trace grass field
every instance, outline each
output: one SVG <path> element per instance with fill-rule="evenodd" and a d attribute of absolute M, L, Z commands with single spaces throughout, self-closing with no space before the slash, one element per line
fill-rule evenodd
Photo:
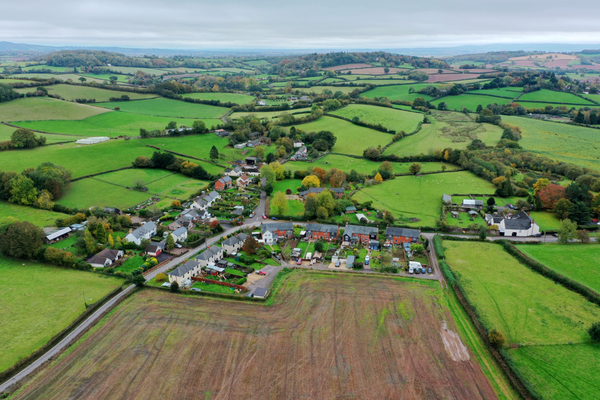
<path fill-rule="evenodd" d="M 120 83 L 126 83 L 132 78 L 131 76 L 123 75 L 108 73 L 101 74 L 85 73 L 79 73 L 78 75 L 87 79 L 91 78 L 100 80 L 105 81 L 109 81 L 111 76 L 116 76 L 117 78 L 117 82 Z"/>
<path fill-rule="evenodd" d="M 374 124 L 380 124 L 387 128 L 397 132 L 404 131 L 408 133 L 415 131 L 418 126 L 419 122 L 423 121 L 423 116 L 418 113 L 406 112 L 390 108 L 366 105 L 358 104 L 353 104 L 332 112 L 332 114 L 346 118 L 351 120 L 357 116 L 362 121 Z"/>
<path fill-rule="evenodd" d="M 410 281 L 399 278 L 362 277 L 351 274 L 342 276 L 311 272 L 297 272 L 283 281 L 281 290 L 269 306 L 247 302 L 230 303 L 208 297 L 174 296 L 165 291 L 145 290 L 129 298 L 110 314 L 70 351 L 37 376 L 14 395 L 15 399 L 84 396 L 88 399 L 129 397 L 144 398 L 150 397 L 197 398 L 199 393 L 204 398 L 241 398 L 250 393 L 257 398 L 315 397 L 484 399 L 496 397 L 493 389 L 468 349 L 462 344 L 444 295 L 437 282 Z M 426 378 L 427 385 L 398 383 L 403 382 L 420 382 Z M 163 379 L 166 370 L 171 372 L 171 380 Z"/>
<path fill-rule="evenodd" d="M 544 212 L 540 211 L 539 212 L 533 211 L 529 213 L 531 216 L 540 227 L 540 231 L 550 231 L 548 230 L 557 231 L 560 227 L 560 220 L 556 216 L 556 214 L 548 212 Z"/>
<path fill-rule="evenodd" d="M 107 89 L 103 89 L 85 86 L 60 84 L 45 87 L 47 88 L 49 94 L 62 96 L 65 100 L 86 99 L 94 99 L 98 102 L 109 101 L 110 97 L 121 97 L 122 95 L 126 95 L 133 99 L 140 99 L 157 97 L 157 95 L 151 94 L 146 94 L 127 92 L 116 91 Z M 15 89 L 17 92 L 22 93 L 35 92 L 36 88 L 27 88 Z"/>
<path fill-rule="evenodd" d="M 7 217 L 13 217 L 21 221 L 28 221 L 35 225 L 42 227 L 51 226 L 55 226 L 54 222 L 58 218 L 63 218 L 67 216 L 64 214 L 46 210 L 43 210 L 31 207 L 19 205 L 3 201 L 0 201 L 0 219 Z"/>
<path fill-rule="evenodd" d="M 472 112 L 476 111 L 478 105 L 485 107 L 489 104 L 507 104 L 511 102 L 509 99 L 499 98 L 491 96 L 485 96 L 469 94 L 463 94 L 456 96 L 447 96 L 434 101 L 433 102 L 437 107 L 442 102 L 446 102 L 447 109 L 451 110 L 462 111 L 465 107 Z"/>
<path fill-rule="evenodd" d="M 506 88 L 489 89 L 485 89 L 473 91 L 469 91 L 466 93 L 473 94 L 487 94 L 487 95 L 503 97 L 510 99 L 514 99 L 522 92 L 523 88 L 519 87 L 504 87 Z"/>
<path fill-rule="evenodd" d="M 308 108 L 303 108 L 285 111 L 253 112 L 237 112 L 232 114 L 231 117 L 234 119 L 236 119 L 247 116 L 254 116 L 259 119 L 267 118 L 268 119 L 274 119 L 278 117 L 283 113 L 286 112 L 290 114 L 295 115 L 296 113 L 310 113 L 310 108 L 306 107 Z M 304 115 L 302 114 L 298 116 L 300 117 Z"/>
<path fill-rule="evenodd" d="M 600 293 L 600 259 L 598 256 L 600 253 L 600 245 L 595 243 L 593 244 L 561 244 L 550 243 L 542 245 L 521 245 L 517 246 L 519 250 L 548 267 L 567 277 L 576 281 L 599 293 Z"/>
<path fill-rule="evenodd" d="M 35 98 L 23 98 L 5 102 L 0 104 L 0 120 L 5 122 L 14 121 L 29 121 L 52 120 L 79 120 L 100 114 L 109 112 L 101 108 L 88 105 L 67 102 L 50 98 L 41 97 Z"/>
<path fill-rule="evenodd" d="M 130 113 L 163 117 L 202 119 L 220 118 L 227 113 L 227 109 L 223 107 L 218 107 L 201 104 L 196 104 L 163 98 L 140 101 L 105 103 L 101 104 L 102 107 L 113 109 L 120 106 L 121 111 Z"/>
<path fill-rule="evenodd" d="M 14 75 L 12 76 L 16 78 L 20 77 L 27 78 L 37 78 L 48 79 L 53 78 L 61 80 L 66 82 L 70 80 L 74 82 L 79 83 L 79 78 L 81 78 L 81 75 L 73 74 L 53 74 L 31 73 L 22 74 Z M 105 80 L 97 79 L 89 77 L 85 77 L 88 83 L 94 82 L 102 84 L 107 82 Z"/>
<path fill-rule="evenodd" d="M 121 285 L 121 280 L 80 271 L 46 266 L 39 264 L 0 258 L 0 273 L 5 279 L 0 280 L 0 321 L 0 339 L 3 344 L 3 350 L 0 354 L 0 372 L 5 370 L 40 347 L 66 327 L 85 310 L 84 299 L 90 305 Z"/>
<path fill-rule="evenodd" d="M 507 253 L 499 244 L 483 243 L 444 241 L 446 260 L 453 270 L 457 272 L 470 300 L 476 307 L 482 319 L 490 329 L 496 329 L 504 334 L 507 344 L 520 343 L 527 345 L 582 343 L 590 341 L 587 330 L 591 324 L 600 320 L 600 308 L 579 295 L 528 269 Z"/>
<path fill-rule="evenodd" d="M 519 143 L 523 148 L 536 152 L 553 159 L 595 169 L 600 171 L 600 136 L 596 129 L 582 127 L 519 117 L 502 116 L 503 121 L 520 127 L 522 132 L 522 139 Z"/>
<path fill-rule="evenodd" d="M 573 104 L 584 105 L 588 105 L 592 106 L 593 104 L 591 101 L 585 100 L 573 94 L 564 92 L 560 92 L 542 89 L 543 90 L 535 91 L 523 94 L 519 99 L 519 101 L 543 102 L 560 103 Z"/>
<path fill-rule="evenodd" d="M 376 147 L 379 145 L 384 146 L 392 141 L 393 135 L 370 129 L 358 126 L 346 121 L 330 117 L 321 117 L 316 121 L 304 124 L 296 125 L 296 129 L 300 129 L 306 132 L 331 131 L 336 136 L 337 140 L 332 152 L 345 154 L 358 155 L 362 156 L 363 152 L 367 147 L 372 146 Z"/>
<path fill-rule="evenodd" d="M 114 207 L 122 209 L 134 205 L 152 197 L 151 193 L 144 192 L 133 190 L 129 190 L 122 187 L 103 182 L 93 178 L 88 178 L 77 181 L 70 184 L 65 191 L 64 195 L 56 202 L 69 207 L 85 209 L 95 206 L 102 207 Z"/>
<path fill-rule="evenodd" d="M 390 100 L 399 100 L 412 101 L 420 96 L 426 100 L 432 100 L 433 98 L 427 95 L 416 93 L 417 91 L 431 85 L 429 84 L 419 84 L 415 83 L 415 84 L 398 85 L 381 87 L 376 88 L 361 94 L 361 96 L 369 98 L 382 97 L 386 97 Z M 412 87 L 414 89 L 414 93 L 408 93 Z"/>
<path fill-rule="evenodd" d="M 398 177 L 380 184 L 361 189 L 352 197 L 360 202 L 373 201 L 374 208 L 392 211 L 395 217 L 401 219 L 402 223 L 409 223 L 416 226 L 427 226 L 434 227 L 440 215 L 441 202 L 442 194 L 467 193 L 494 193 L 495 188 L 492 184 L 466 171 L 428 175 L 419 177 L 409 176 Z M 413 218 L 420 220 L 411 222 L 406 219 Z"/>
<path fill-rule="evenodd" d="M 56 121 L 15 122 L 15 125 L 26 127 L 32 129 L 48 132 L 84 136 L 118 136 L 123 135 L 134 136 L 138 136 L 141 128 L 149 130 L 163 130 L 169 122 L 175 119 L 171 117 L 158 117 L 120 112 L 109 112 L 77 121 L 68 120 Z M 176 119 L 177 125 L 179 126 L 183 125 L 191 127 L 195 119 Z M 223 121 L 216 119 L 202 119 L 208 128 L 217 125 Z"/>
<path fill-rule="evenodd" d="M 358 88 L 358 89 L 362 89 L 361 87 L 341 86 L 313 86 L 306 88 L 293 88 L 293 90 L 299 90 L 300 92 L 307 93 L 321 94 L 325 90 L 330 90 L 334 93 L 340 91 L 345 94 L 349 93 L 353 91 Z"/>
<path fill-rule="evenodd" d="M 235 103 L 240 105 L 247 104 L 251 103 L 256 97 L 247 95 L 234 93 L 189 93 L 182 95 L 185 97 L 204 100 L 218 100 L 223 103 L 230 102 Z"/>

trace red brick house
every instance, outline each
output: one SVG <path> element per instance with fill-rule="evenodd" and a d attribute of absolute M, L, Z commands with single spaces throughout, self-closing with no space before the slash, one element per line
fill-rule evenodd
<path fill-rule="evenodd" d="M 409 229 L 393 227 L 387 227 L 386 232 L 386 240 L 392 244 L 413 243 L 418 243 L 420 236 L 420 231 L 415 229 Z"/>
<path fill-rule="evenodd" d="M 337 239 L 339 234 L 339 227 L 336 225 L 328 225 L 322 224 L 310 223 L 306 225 L 306 236 L 308 239 L 319 240 L 325 240 L 329 241 Z"/>
<path fill-rule="evenodd" d="M 364 226 L 351 225 L 347 225 L 344 232 L 343 239 L 344 242 L 350 242 L 354 243 L 361 242 L 368 245 L 371 241 L 378 241 L 378 227 Z"/>
<path fill-rule="evenodd" d="M 220 191 L 222 191 L 228 189 L 232 187 L 232 181 L 231 177 L 227 176 L 221 178 L 215 182 L 215 190 Z"/>

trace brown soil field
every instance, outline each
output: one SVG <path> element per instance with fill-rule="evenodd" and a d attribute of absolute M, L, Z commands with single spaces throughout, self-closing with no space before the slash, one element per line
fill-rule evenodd
<path fill-rule="evenodd" d="M 337 66 L 321 68 L 324 70 L 335 70 L 333 71 L 339 70 L 346 69 L 367 68 L 372 66 L 369 64 L 361 63 L 357 63 L 355 64 L 348 64 Z"/>
<path fill-rule="evenodd" d="M 552 56 L 552 60 L 574 60 L 578 58 L 577 56 L 567 54 L 557 53 L 546 53 L 544 54 L 540 54 L 524 56 L 516 57 L 509 58 L 510 61 L 514 61 L 537 60 L 547 60 L 549 56 Z"/>
<path fill-rule="evenodd" d="M 80 342 L 14 394 L 14 399 L 64 399 L 68 398 L 103 399 L 331 399 L 338 398 L 385 399 L 496 399 L 496 395 L 468 348 L 462 343 L 438 282 L 353 274 L 336 274 L 304 270 L 289 274 L 282 282 L 273 304 L 265 304 L 178 295 L 147 289 L 132 296 L 114 310 Z"/>
<path fill-rule="evenodd" d="M 367 68 L 355 69 L 351 70 L 352 74 L 363 75 L 386 75 L 385 70 L 384 72 L 384 67 L 370 67 L 372 68 Z M 389 71 L 387 75 L 394 74 L 403 71 L 407 71 L 407 69 L 397 68 L 393 67 L 389 67 Z M 347 69 L 340 72 L 342 73 L 347 73 L 348 71 Z"/>
<path fill-rule="evenodd" d="M 436 82 L 459 81 L 461 80 L 476 79 L 481 75 L 479 74 L 444 74 L 440 75 L 439 73 L 435 75 L 430 75 L 426 83 Z"/>
<path fill-rule="evenodd" d="M 568 63 L 572 60 L 564 59 L 562 60 L 550 61 L 545 63 L 544 66 L 544 67 L 549 68 L 555 68 L 557 67 L 562 68 L 566 68 L 568 67 Z"/>
<path fill-rule="evenodd" d="M 431 68 L 423 68 L 419 69 L 415 69 L 415 71 L 423 72 L 427 74 L 438 74 L 439 69 Z M 450 74 L 454 74 L 464 71 L 458 69 L 454 70 L 448 69 L 444 69 L 442 70 L 443 72 L 441 73 Z"/>

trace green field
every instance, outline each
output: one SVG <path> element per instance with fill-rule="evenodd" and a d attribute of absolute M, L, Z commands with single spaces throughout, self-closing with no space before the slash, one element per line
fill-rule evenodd
<path fill-rule="evenodd" d="M 121 280 L 75 270 L 46 266 L 39 264 L 0 258 L 0 273 L 5 279 L 0 280 L 0 322 L 0 339 L 3 344 L 3 350 L 0 354 L 0 372 L 5 370 L 43 345 L 50 339 L 64 329 L 79 315 L 85 310 L 84 299 L 89 304 L 94 303 L 122 284 Z"/>
<path fill-rule="evenodd" d="M 0 201 L 0 219 L 8 217 L 13 217 L 21 221 L 28 221 L 35 225 L 42 227 L 55 226 L 55 220 L 58 218 L 63 218 L 67 216 L 61 213 L 25 206 L 15 204 L 2 201 Z"/>
<path fill-rule="evenodd" d="M 227 113 L 227 109 L 223 107 L 218 107 L 201 104 L 197 104 L 162 98 L 157 99 L 147 100 L 140 101 L 105 103 L 101 104 L 102 107 L 113 109 L 118 106 L 122 112 L 163 117 L 202 119 L 219 118 Z"/>
<path fill-rule="evenodd" d="M 148 130 L 163 130 L 169 122 L 175 119 L 171 117 L 158 117 L 120 112 L 106 112 L 106 113 L 77 121 L 68 120 L 56 121 L 15 122 L 15 125 L 21 126 L 32 129 L 55 133 L 85 136 L 108 136 L 110 137 L 123 135 L 134 136 L 138 136 L 141 128 Z M 176 119 L 177 125 L 179 126 L 183 125 L 191 127 L 195 119 Z M 223 122 L 217 119 L 202 119 L 208 128 L 215 126 Z M 71 103 L 61 102 L 65 104 L 73 104 Z M 98 108 L 99 110 L 108 111 L 103 109 Z"/>
<path fill-rule="evenodd" d="M 446 96 L 432 102 L 437 106 L 442 102 L 446 102 L 447 109 L 451 110 L 462 111 L 464 107 L 473 112 L 477 110 L 478 105 L 485 107 L 489 104 L 506 104 L 510 103 L 510 99 L 499 98 L 491 96 L 487 96 L 468 94 L 463 94 L 456 96 Z"/>
<path fill-rule="evenodd" d="M 561 244 L 549 243 L 542 245 L 521 245 L 517 246 L 519 250 L 548 267 L 565 276 L 582 284 L 599 293 L 600 293 L 600 245 L 595 243 L 593 244 Z"/>
<path fill-rule="evenodd" d="M 100 114 L 109 112 L 101 108 L 88 105 L 67 102 L 50 98 L 42 97 L 16 99 L 0 104 L 0 121 L 29 121 L 52 120 L 79 120 Z"/>
<path fill-rule="evenodd" d="M 53 71 L 54 72 L 74 72 L 74 68 L 72 67 L 53 66 L 42 64 L 38 65 L 35 65 L 23 68 L 22 69 L 23 71 L 38 70 L 44 69 Z"/>
<path fill-rule="evenodd" d="M 500 245 L 488 243 L 444 241 L 446 260 L 453 270 L 457 272 L 470 300 L 476 307 L 481 318 L 490 329 L 496 329 L 504 334 L 507 344 L 518 343 L 529 345 L 581 343 L 590 341 L 587 330 L 591 324 L 600 320 L 600 307 L 522 265 L 505 251 Z"/>
<path fill-rule="evenodd" d="M 86 78 L 87 79 L 91 78 L 105 81 L 109 81 L 111 76 L 116 76 L 117 78 L 117 82 L 120 83 L 127 83 L 131 77 L 132 76 L 123 75 L 108 73 L 92 74 L 94 73 L 81 73 L 77 75 L 79 75 Z"/>
<path fill-rule="evenodd" d="M 295 115 L 298 113 L 302 113 L 297 117 L 301 117 L 310 113 L 310 108 L 301 108 L 292 110 L 282 111 L 257 112 L 237 112 L 232 114 L 231 117 L 234 119 L 236 119 L 247 116 L 252 116 L 261 119 L 265 118 L 270 119 L 274 119 L 279 117 L 282 113 L 286 112 L 290 114 Z"/>
<path fill-rule="evenodd" d="M 373 124 L 380 124 L 389 129 L 397 132 L 404 131 L 407 133 L 413 132 L 417 129 L 419 122 L 423 121 L 423 116 L 418 113 L 406 112 L 390 108 L 358 104 L 352 104 L 348 106 L 332 112 L 332 114 L 352 120 L 353 118 L 358 117 L 361 121 Z"/>
<path fill-rule="evenodd" d="M 93 178 L 87 178 L 71 183 L 65 191 L 64 195 L 56 202 L 68 207 L 86 209 L 94 206 L 103 207 L 114 207 L 122 209 L 127 208 L 148 199 L 153 195 L 150 193 L 133 190 L 129 190 L 122 187 L 103 182 Z"/>
<path fill-rule="evenodd" d="M 519 367 L 521 372 L 538 393 L 542 394 L 543 398 L 552 400 L 567 399 L 585 399 L 593 400 L 597 399 L 599 390 L 597 369 L 600 364 L 600 345 L 587 344 L 565 345 L 530 346 L 509 350 L 509 354 Z"/>
<path fill-rule="evenodd" d="M 363 97 L 371 98 L 380 97 L 386 97 L 390 100 L 397 100 L 412 101 L 420 96 L 426 100 L 432 100 L 432 96 L 417 93 L 417 91 L 430 86 L 430 84 L 417 83 L 413 84 L 408 84 L 380 87 L 379 87 L 366 92 L 362 93 Z M 414 93 L 408 93 L 412 87 L 414 89 Z"/>
<path fill-rule="evenodd" d="M 298 179 L 286 179 L 276 182 L 276 183 L 273 188 L 273 192 L 277 192 L 280 191 L 285 193 L 288 188 L 292 191 L 292 194 L 297 194 L 297 188 L 301 186 L 302 182 L 302 180 Z"/>
<path fill-rule="evenodd" d="M 65 82 L 71 80 L 71 81 L 79 83 L 79 79 L 83 76 L 75 74 L 53 74 L 31 73 L 26 73 L 24 74 L 13 75 L 14 78 L 20 78 L 18 77 L 29 78 L 35 78 L 48 79 L 53 78 L 61 80 Z M 106 81 L 89 77 L 85 77 L 88 83 L 94 82 L 102 84 L 107 82 Z"/>
<path fill-rule="evenodd" d="M 560 220 L 556 216 L 556 214 L 548 212 L 537 211 L 531 211 L 530 214 L 531 216 L 539 226 L 541 231 L 550 231 L 548 230 L 557 231 L 560 227 Z"/>
<path fill-rule="evenodd" d="M 373 208 L 392 211 L 395 217 L 401 219 L 402 223 L 409 223 L 416 226 L 427 226 L 434 227 L 440 215 L 442 194 L 466 193 L 494 193 L 495 188 L 492 184 L 466 171 L 427 175 L 418 177 L 410 176 L 397 177 L 384 183 L 361 189 L 352 197 L 360 202 L 373 201 Z M 407 222 L 407 218 L 415 218 L 420 221 Z"/>
<path fill-rule="evenodd" d="M 510 99 L 514 99 L 521 93 L 523 88 L 519 87 L 504 87 L 506 88 L 489 89 L 485 89 L 473 91 L 468 91 L 467 94 L 487 94 L 487 95 L 503 97 Z"/>
<path fill-rule="evenodd" d="M 322 117 L 315 121 L 305 124 L 295 125 L 296 129 L 300 129 L 306 132 L 331 131 L 336 136 L 337 141 L 331 152 L 346 154 L 357 155 L 362 156 L 363 152 L 367 147 L 372 146 L 376 147 L 379 145 L 384 146 L 392 141 L 393 135 L 355 125 L 349 122 L 335 118 L 329 117 Z"/>
<path fill-rule="evenodd" d="M 313 86 L 306 88 L 293 88 L 294 91 L 297 90 L 304 93 L 308 93 L 321 94 L 325 90 L 330 90 L 334 93 L 340 91 L 345 94 L 349 93 L 353 91 L 358 88 L 359 90 L 363 89 L 361 87 L 341 86 Z"/>
<path fill-rule="evenodd" d="M 59 85 L 46 86 L 49 94 L 62 96 L 65 100 L 86 99 L 94 99 L 98 102 L 108 101 L 112 97 L 121 97 L 122 95 L 126 95 L 130 97 L 130 99 L 144 99 L 156 97 L 158 95 L 117 91 L 86 86 L 61 84 Z M 33 88 L 27 88 L 15 89 L 17 92 L 22 93 L 35 92 L 36 88 L 32 87 Z"/>
<path fill-rule="evenodd" d="M 518 100 L 521 101 L 543 102 L 560 103 L 582 105 L 594 105 L 591 101 L 583 99 L 573 94 L 564 92 L 560 92 L 542 89 L 543 90 L 535 91 L 523 94 Z"/>
<path fill-rule="evenodd" d="M 600 170 L 600 136 L 597 129 L 575 126 L 520 117 L 502 116 L 503 121 L 520 127 L 522 132 L 522 139 L 519 143 L 523 148 L 543 155 L 552 159 Z"/>
<path fill-rule="evenodd" d="M 224 103 L 228 102 L 235 103 L 240 105 L 247 104 L 251 103 L 256 97 L 247 95 L 234 93 L 187 93 L 182 96 L 195 99 L 208 100 L 218 100 Z"/>

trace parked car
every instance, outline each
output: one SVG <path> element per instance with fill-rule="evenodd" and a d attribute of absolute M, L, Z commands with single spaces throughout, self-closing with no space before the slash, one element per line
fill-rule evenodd
<path fill-rule="evenodd" d="M 248 216 L 251 218 L 252 218 L 256 215 L 253 213 L 252 213 Z"/>
<path fill-rule="evenodd" d="M 533 236 L 535 237 L 541 237 L 544 235 L 542 233 L 538 233 Z"/>
<path fill-rule="evenodd" d="M 299 257 L 297 260 L 297 265 L 301 265 L 301 260 Z"/>
<path fill-rule="evenodd" d="M 432 268 L 428 268 L 427 271 L 429 274 L 432 274 L 433 272 Z"/>
<path fill-rule="evenodd" d="M 184 247 L 180 244 L 178 243 L 177 243 L 175 243 L 175 247 L 180 248 Z"/>
<path fill-rule="evenodd" d="M 336 260 L 335 267 L 340 267 L 341 263 L 341 262 L 339 259 L 337 262 Z"/>
<path fill-rule="evenodd" d="M 266 215 L 263 214 L 262 217 L 262 219 L 267 219 Z"/>
<path fill-rule="evenodd" d="M 421 273 L 424 274 L 426 273 L 426 269 L 425 268 L 421 268 Z"/>
<path fill-rule="evenodd" d="M 415 274 L 420 274 L 420 268 L 415 268 L 414 270 Z"/>
<path fill-rule="evenodd" d="M 268 274 L 264 271 L 260 270 L 255 272 L 259 275 L 266 275 Z"/>
<path fill-rule="evenodd" d="M 553 233 L 552 236 L 557 237 L 558 237 L 558 233 Z"/>

